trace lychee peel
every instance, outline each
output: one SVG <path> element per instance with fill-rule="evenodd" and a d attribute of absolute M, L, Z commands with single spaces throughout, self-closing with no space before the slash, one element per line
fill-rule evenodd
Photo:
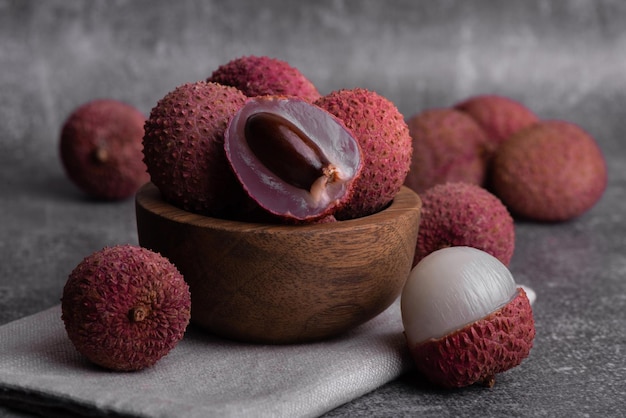
<path fill-rule="evenodd" d="M 285 61 L 265 56 L 244 56 L 232 60 L 218 67 L 210 76 L 207 81 L 235 87 L 249 97 L 268 95 L 274 95 L 295 96 L 311 102 L 320 97 L 320 93 L 311 81 L 302 74 L 300 70 L 294 67 Z"/>
<path fill-rule="evenodd" d="M 334 215 L 339 220 L 351 219 L 369 215 L 384 209 L 393 199 L 403 185 L 411 164 L 412 145 L 408 127 L 402 115 L 393 102 L 377 93 L 363 88 L 336 90 L 318 100 L 314 103 L 342 120 L 358 141 L 363 153 L 363 167 L 360 177 L 355 181 L 353 198 Z"/>
<path fill-rule="evenodd" d="M 247 206 L 247 197 L 231 170 L 224 152 L 224 134 L 230 119 L 244 104 L 247 98 L 243 93 L 235 88 L 215 83 L 201 82 L 187 83 L 177 87 L 160 100 L 152 110 L 145 126 L 145 133 L 143 141 L 145 161 L 153 183 L 157 186 L 166 201 L 184 210 L 215 217 L 232 217 Z"/>
<path fill-rule="evenodd" d="M 500 146 L 493 159 L 491 173 L 490 188 L 516 217 L 539 221 L 553 222 L 566 221 L 581 215 L 594 206 L 603 194 L 607 186 L 607 166 L 601 150 L 594 138 L 582 128 L 571 122 L 555 120 L 544 120 L 524 129 L 511 137 Z"/>
<path fill-rule="evenodd" d="M 523 104 L 509 97 L 491 94 L 474 96 L 456 104 L 454 108 L 466 113 L 471 117 L 484 129 L 487 134 L 489 139 L 487 148 L 489 153 L 493 153 L 498 146 L 513 134 L 535 123 L 539 120 L 538 116 L 531 110 Z"/>
<path fill-rule="evenodd" d="M 190 307 L 191 303 L 189 289 L 178 269 L 164 257 L 147 249 L 130 245 L 120 245 L 102 249 L 83 259 L 70 274 L 63 290 L 62 303 L 62 319 L 69 338 L 78 351 L 92 362 L 105 368 L 120 371 L 138 370 L 151 366 L 173 349 L 182 338 L 190 319 Z"/>
<path fill-rule="evenodd" d="M 433 339 L 411 346 L 410 350 L 418 370 L 432 382 L 444 388 L 457 388 L 479 383 L 492 386 L 495 381 L 495 375 L 519 365 L 528 355 L 533 345 L 535 330 L 531 306 L 524 290 L 519 287 L 517 296 L 508 304 L 484 318 L 440 339 Z"/>
<path fill-rule="evenodd" d="M 413 152 L 410 170 L 406 178 L 405 184 L 416 192 L 421 193 L 433 186 L 447 182 L 463 182 L 482 185 L 486 175 L 486 169 L 485 148 L 488 140 L 486 132 L 482 129 L 478 123 L 469 116 L 457 110 L 449 108 L 435 108 L 425 110 L 409 118 L 407 122 L 412 140 Z"/>
<path fill-rule="evenodd" d="M 150 179 L 143 161 L 142 146 L 145 117 L 139 110 L 128 104 L 112 99 L 97 99 L 80 106 L 71 113 L 63 124 L 60 135 L 60 157 L 67 176 L 78 188 L 91 197 L 107 200 L 119 200 L 131 196 Z"/>
<path fill-rule="evenodd" d="M 482 250 L 499 259 L 504 265 L 508 266 L 514 253 L 515 243 L 515 227 L 513 218 L 504 204 L 494 194 L 479 186 L 467 183 L 458 182 L 437 185 L 429 189 L 421 195 L 423 204 L 421 214 L 420 226 L 414 259 L 413 266 L 430 253 L 441 248 L 456 246 L 468 246 Z"/>

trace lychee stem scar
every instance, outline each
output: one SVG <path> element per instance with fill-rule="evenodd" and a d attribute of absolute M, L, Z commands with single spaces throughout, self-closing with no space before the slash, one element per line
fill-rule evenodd
<path fill-rule="evenodd" d="M 487 376 L 486 378 L 482 380 L 482 384 L 484 387 L 491 388 L 495 385 L 495 382 L 496 378 L 494 374 Z"/>
<path fill-rule="evenodd" d="M 103 163 L 107 161 L 109 158 L 109 153 L 105 145 L 98 145 L 92 154 L 95 161 L 99 163 Z"/>
<path fill-rule="evenodd" d="M 139 306 L 135 307 L 134 307 L 129 311 L 128 315 L 131 322 L 140 322 L 144 320 L 148 316 L 149 310 L 148 308 L 142 305 Z"/>

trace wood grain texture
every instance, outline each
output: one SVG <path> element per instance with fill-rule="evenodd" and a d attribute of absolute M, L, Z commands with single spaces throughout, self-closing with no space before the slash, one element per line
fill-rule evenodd
<path fill-rule="evenodd" d="M 163 201 L 157 188 L 148 183 L 136 195 L 136 218 L 140 245 L 159 252 L 170 259 L 180 270 L 190 286 L 192 297 L 192 321 L 219 336 L 248 342 L 269 343 L 291 343 L 317 340 L 338 335 L 372 318 L 389 306 L 399 294 L 410 271 L 418 232 L 421 204 L 420 198 L 408 188 L 403 188 L 388 208 L 382 212 L 359 219 L 325 224 L 292 226 L 246 223 L 211 218 L 183 211 Z"/>

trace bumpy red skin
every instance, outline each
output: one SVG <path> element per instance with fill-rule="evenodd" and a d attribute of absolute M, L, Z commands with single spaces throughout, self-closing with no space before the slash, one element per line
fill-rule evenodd
<path fill-rule="evenodd" d="M 360 88 L 338 90 L 320 98 L 316 104 L 342 120 L 358 141 L 363 153 L 363 168 L 359 177 L 354 183 L 354 194 L 350 201 L 341 209 L 334 214 L 338 220 L 353 219 L 373 214 L 383 209 L 391 202 L 402 186 L 410 169 L 412 151 L 412 143 L 407 124 L 402 115 L 391 101 L 375 92 Z"/>
<path fill-rule="evenodd" d="M 60 157 L 67 175 L 82 191 L 92 197 L 107 200 L 120 200 L 131 196 L 150 179 L 143 160 L 142 147 L 143 128 L 146 117 L 139 110 L 128 104 L 110 99 L 99 99 L 87 103 L 74 110 L 65 121 L 60 134 Z"/>
<path fill-rule="evenodd" d="M 232 172 L 224 151 L 224 133 L 230 119 L 244 104 L 247 99 L 245 95 L 233 87 L 200 81 L 179 86 L 161 99 L 153 109 L 145 125 L 144 148 L 144 159 L 153 183 L 158 187 L 166 201 L 184 210 L 209 216 L 224 218 L 235 217 L 248 210 L 250 203 L 244 191 Z"/>
<path fill-rule="evenodd" d="M 448 182 L 465 182 L 473 184 L 482 185 L 486 174 L 485 148 L 488 140 L 486 133 L 471 117 L 459 111 L 448 108 L 435 108 L 426 110 L 413 116 L 407 121 L 413 145 L 413 153 L 410 171 L 404 183 L 419 194 L 436 185 Z"/>
<path fill-rule="evenodd" d="M 127 245 L 105 248 L 87 257 L 72 271 L 64 288 L 62 300 L 62 318 L 69 338 L 78 351 L 94 363 L 108 369 L 120 371 L 135 371 L 151 366 L 173 349 L 182 338 L 190 319 L 191 300 L 188 286 L 175 266 L 162 256 L 143 248 Z M 141 321 L 132 320 L 133 309 L 142 309 L 145 316 Z"/>
<path fill-rule="evenodd" d="M 418 370 L 433 383 L 444 388 L 458 388 L 480 383 L 491 386 L 495 383 L 495 375 L 517 366 L 528 356 L 533 345 L 535 334 L 534 320 L 531 307 L 525 292 L 520 288 L 519 293 L 513 300 L 502 308 L 486 317 L 442 338 L 411 346 L 410 350 Z"/>
<path fill-rule="evenodd" d="M 470 246 L 484 251 L 499 259 L 505 265 L 509 265 L 514 252 L 515 242 L 515 230 L 514 221 L 505 205 L 494 195 L 482 187 L 467 183 L 448 183 L 434 186 L 421 195 L 423 204 L 421 212 L 421 219 L 413 266 L 430 253 L 439 249 L 454 246 Z"/>
<path fill-rule="evenodd" d="M 489 139 L 488 148 L 489 153 L 493 153 L 498 146 L 513 134 L 535 123 L 539 120 L 538 116 L 521 103 L 505 96 L 493 95 L 479 95 L 467 99 L 455 105 L 456 109 L 464 112 L 473 118 L 484 129 L 487 134 Z"/>
<path fill-rule="evenodd" d="M 320 93 L 310 80 L 305 77 L 298 69 L 283 61 L 265 56 L 244 56 L 233 60 L 217 68 L 207 80 L 207 81 L 235 87 L 242 91 L 246 96 L 251 97 L 266 95 L 296 96 L 311 102 L 320 97 Z"/>
<path fill-rule="evenodd" d="M 605 191 L 607 184 L 607 169 L 604 157 L 594 138 L 578 126 L 569 122 L 568 121 L 542 121 L 517 133 L 501 145 L 493 159 L 490 187 L 494 194 L 500 198 L 514 216 L 539 221 L 553 222 L 566 221 L 581 215 L 595 205 Z"/>

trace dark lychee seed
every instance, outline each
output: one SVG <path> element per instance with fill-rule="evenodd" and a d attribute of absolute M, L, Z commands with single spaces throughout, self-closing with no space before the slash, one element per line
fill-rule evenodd
<path fill-rule="evenodd" d="M 269 96 L 252 98 L 231 120 L 225 135 L 225 146 L 226 154 L 237 177 L 252 199 L 270 213 L 284 219 L 312 221 L 331 214 L 349 198 L 352 192 L 352 183 L 358 177 L 361 167 L 361 151 L 357 142 L 343 123 L 326 111 L 301 99 Z"/>
<path fill-rule="evenodd" d="M 267 168 L 288 183 L 301 189 L 310 189 L 318 179 L 322 178 L 329 169 L 330 163 L 324 155 L 322 150 L 301 130 L 291 122 L 281 116 L 267 112 L 258 112 L 248 118 L 245 124 L 245 138 L 251 150 Z"/>

